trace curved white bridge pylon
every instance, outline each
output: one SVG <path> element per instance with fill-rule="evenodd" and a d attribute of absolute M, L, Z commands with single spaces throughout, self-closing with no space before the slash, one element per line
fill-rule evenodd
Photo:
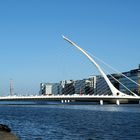
<path fill-rule="evenodd" d="M 64 36 L 62 36 L 64 40 L 65 40 L 70 43 L 70 44 L 74 46 L 84 54 L 96 67 L 99 71 L 107 83 L 111 91 L 113 96 L 131 96 L 129 95 L 128 95 L 122 92 L 115 88 L 113 84 L 111 83 L 109 79 L 101 68 L 89 54 L 83 49 L 70 40 Z M 138 96 L 134 93 L 133 94 L 134 96 Z"/>

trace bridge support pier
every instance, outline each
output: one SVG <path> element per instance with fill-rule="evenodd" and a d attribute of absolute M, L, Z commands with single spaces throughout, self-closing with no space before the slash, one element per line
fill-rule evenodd
<path fill-rule="evenodd" d="M 117 106 L 118 105 L 120 105 L 120 102 L 118 98 L 116 101 Z"/>
<path fill-rule="evenodd" d="M 64 103 L 63 99 L 62 101 L 61 99 L 61 103 Z"/>
<path fill-rule="evenodd" d="M 103 100 L 100 100 L 100 105 L 103 105 Z"/>
<path fill-rule="evenodd" d="M 139 103 L 140 105 L 140 101 L 139 99 Z"/>

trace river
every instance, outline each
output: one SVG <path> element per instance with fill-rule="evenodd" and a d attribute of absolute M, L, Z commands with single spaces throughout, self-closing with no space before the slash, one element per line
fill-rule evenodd
<path fill-rule="evenodd" d="M 102 105 L 104 106 L 96 105 L 9 105 L 11 106 L 4 105 L 0 105 L 0 123 L 8 125 L 12 130 L 13 133 L 21 140 L 140 140 L 140 105 L 119 105 L 121 106 L 113 105 Z"/>

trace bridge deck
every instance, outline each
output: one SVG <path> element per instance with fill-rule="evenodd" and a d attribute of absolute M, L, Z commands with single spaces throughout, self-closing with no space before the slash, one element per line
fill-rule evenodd
<path fill-rule="evenodd" d="M 133 96 L 106 96 L 100 95 L 102 96 L 96 95 L 98 96 L 94 95 L 52 95 L 48 96 L 8 96 L 0 97 L 0 101 L 10 101 L 15 100 L 13 101 L 18 100 L 16 101 L 21 100 L 67 100 L 65 99 L 70 100 L 104 100 L 117 99 L 121 99 L 136 100 L 140 100 L 140 98 L 138 95 L 137 97 Z"/>

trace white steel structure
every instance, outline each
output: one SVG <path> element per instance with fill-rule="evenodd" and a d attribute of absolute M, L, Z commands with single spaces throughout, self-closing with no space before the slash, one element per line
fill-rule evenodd
<path fill-rule="evenodd" d="M 74 46 L 84 54 L 96 67 L 104 78 L 108 85 L 111 91 L 113 96 L 131 96 L 129 95 L 128 95 L 120 91 L 114 87 L 114 86 L 110 81 L 104 72 L 101 68 L 89 54 L 83 49 L 70 40 L 64 36 L 62 36 L 64 40 L 65 40 L 70 43 L 70 44 Z M 134 96 L 138 96 L 134 93 L 133 94 Z"/>

